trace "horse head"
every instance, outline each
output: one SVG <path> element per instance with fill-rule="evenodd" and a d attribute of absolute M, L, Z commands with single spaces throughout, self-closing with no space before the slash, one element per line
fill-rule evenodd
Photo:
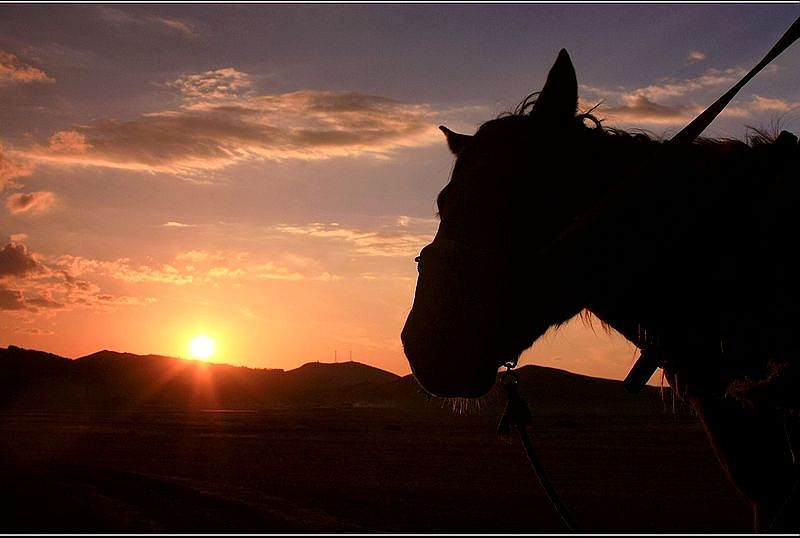
<path fill-rule="evenodd" d="M 547 331 L 587 309 L 642 350 L 643 384 L 656 361 L 677 393 L 687 398 L 701 418 L 725 471 L 753 503 L 758 529 L 797 529 L 797 431 L 797 306 L 800 301 L 796 257 L 787 253 L 798 233 L 793 211 L 800 192 L 795 181 L 800 154 L 796 136 L 785 132 L 769 143 L 749 145 L 733 141 L 693 142 L 747 81 L 800 36 L 800 17 L 757 66 L 667 143 L 603 127 L 591 114 L 577 114 L 577 80 L 568 54 L 561 50 L 541 92 L 524 100 L 514 113 L 486 122 L 471 137 L 442 128 L 456 161 L 449 181 L 437 198 L 440 223 L 434 239 L 417 257 L 419 273 L 413 305 L 401 334 L 406 355 L 417 380 L 431 394 L 446 397 L 480 397 L 492 388 L 499 367 L 511 363 Z M 759 403 L 738 395 L 742 387 L 758 387 L 770 396 Z M 778 376 L 774 363 L 791 374 Z"/>
<path fill-rule="evenodd" d="M 450 150 L 457 156 L 450 181 L 437 197 L 440 225 L 432 242 L 423 248 L 417 260 L 419 273 L 413 306 L 401 336 L 407 358 L 418 381 L 432 394 L 447 397 L 478 397 L 489 391 L 494 383 L 499 366 L 515 362 L 521 353 L 552 326 L 565 322 L 586 307 L 582 287 L 563 266 L 542 263 L 537 254 L 591 204 L 605 186 L 587 184 L 586 177 L 593 175 L 584 162 L 586 141 L 595 132 L 584 123 L 591 116 L 577 114 L 578 89 L 575 71 L 567 52 L 562 49 L 550 71 L 542 91 L 523 102 L 515 113 L 484 123 L 474 135 L 457 134 L 442 126 Z"/>

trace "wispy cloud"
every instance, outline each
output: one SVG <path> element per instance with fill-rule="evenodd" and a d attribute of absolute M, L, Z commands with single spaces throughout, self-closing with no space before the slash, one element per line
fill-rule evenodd
<path fill-rule="evenodd" d="M 0 192 L 16 178 L 30 175 L 32 173 L 32 169 L 28 166 L 8 157 L 5 152 L 4 148 L 0 145 Z"/>
<path fill-rule="evenodd" d="M 55 200 L 55 196 L 52 192 L 42 191 L 27 193 L 16 193 L 7 197 L 6 204 L 11 213 L 16 214 L 28 212 L 35 213 L 40 213 L 45 211 L 52 205 Z"/>
<path fill-rule="evenodd" d="M 197 37 L 197 33 L 194 25 L 186 20 L 177 19 L 172 17 L 164 17 L 152 15 L 144 15 L 132 12 L 118 7 L 114 7 L 107 5 L 95 5 L 96 11 L 106 24 L 120 25 L 121 26 L 137 27 L 143 30 L 153 30 L 170 32 L 188 39 L 193 39 Z"/>
<path fill-rule="evenodd" d="M 262 280 L 336 280 L 335 276 L 321 269 L 321 265 L 311 258 L 287 253 L 267 259 L 242 251 L 206 250 L 193 250 L 176 253 L 172 260 L 165 263 L 136 263 L 129 258 L 121 258 L 114 260 L 98 260 L 68 255 L 59 257 L 53 264 L 74 278 L 84 275 L 96 275 L 128 283 L 161 284 L 180 286 L 194 285 L 217 286 L 226 282 L 237 284 L 247 281 Z"/>
<path fill-rule="evenodd" d="M 183 223 L 176 221 L 168 221 L 162 225 L 163 227 L 176 228 L 191 228 L 196 226 L 194 225 Z"/>
<path fill-rule="evenodd" d="M 335 222 L 265 226 L 248 230 L 269 239 L 270 248 L 266 251 L 197 248 L 178 251 L 170 257 L 123 257 L 112 259 L 99 259 L 69 254 L 43 256 L 30 251 L 24 243 L 29 238 L 24 234 L 16 234 L 0 251 L 0 309 L 32 313 L 49 313 L 82 308 L 98 311 L 153 304 L 160 287 L 236 288 L 247 287 L 255 289 L 260 283 L 301 281 L 335 282 L 343 280 L 377 279 L 407 280 L 412 257 L 432 238 L 437 220 L 402 216 L 378 219 L 380 224 L 368 230 L 350 227 Z M 109 293 L 118 289 L 125 290 L 123 294 Z"/>
<path fill-rule="evenodd" d="M 401 257 L 405 258 L 415 255 L 426 244 L 431 240 L 432 234 L 431 230 L 435 228 L 436 223 L 435 219 L 415 219 L 405 216 L 401 216 L 391 225 L 385 226 L 378 230 L 362 230 L 344 227 L 336 223 L 313 223 L 302 225 L 282 225 L 276 226 L 276 230 L 283 233 L 337 241 L 349 244 L 354 254 L 370 256 L 391 257 Z M 410 229 L 413 223 L 417 229 Z"/>
<path fill-rule="evenodd" d="M 732 68 L 722 69 L 710 68 L 698 76 L 684 79 L 676 78 L 665 78 L 653 84 L 637 88 L 605 88 L 588 85 L 582 86 L 583 104 L 591 106 L 601 100 L 603 102 L 596 112 L 610 121 L 626 124 L 642 124 L 665 126 L 675 126 L 685 124 L 705 109 L 715 98 L 745 75 L 747 70 L 742 68 Z M 788 110 L 797 105 L 776 99 L 753 95 L 748 99 L 739 99 L 737 104 L 729 106 L 723 111 L 723 115 L 731 117 L 751 117 L 758 112 L 766 110 Z M 699 61 L 705 58 L 704 54 L 693 50 L 689 57 L 691 61 Z"/>
<path fill-rule="evenodd" d="M 669 105 L 659 104 L 640 94 L 621 96 L 622 104 L 616 106 L 608 105 L 600 108 L 603 115 L 607 116 L 615 121 L 629 123 L 641 122 L 649 124 L 664 125 L 672 125 L 681 124 L 691 120 L 694 116 L 702 110 L 698 106 L 677 104 Z"/>
<path fill-rule="evenodd" d="M 783 112 L 800 109 L 800 102 L 792 101 L 776 98 L 769 98 L 754 94 L 751 103 L 752 107 L 756 110 L 761 110 Z"/>
<path fill-rule="evenodd" d="M 246 75 L 232 68 L 183 77 L 171 83 L 185 98 L 184 104 L 176 110 L 151 112 L 129 121 L 106 118 L 54 133 L 45 144 L 38 143 L 15 153 L 31 161 L 108 167 L 147 171 L 189 174 L 228 166 L 244 160 L 261 159 L 294 159 L 315 160 L 346 156 L 369 155 L 385 157 L 398 148 L 440 143 L 440 137 L 431 118 L 431 108 L 425 105 L 403 103 L 383 97 L 352 92 L 304 91 L 270 95 L 252 95 Z"/>
<path fill-rule="evenodd" d="M 699 77 L 684 79 L 669 78 L 643 88 L 636 89 L 631 93 L 656 101 L 668 98 L 681 97 L 710 88 L 717 88 L 733 84 L 747 73 L 747 69 L 737 68 L 730 68 L 722 70 L 711 68 Z"/>
<path fill-rule="evenodd" d="M 188 38 L 196 38 L 196 31 L 194 26 L 188 22 L 173 18 L 159 17 L 152 17 L 154 21 L 161 24 L 166 28 L 178 32 Z"/>
<path fill-rule="evenodd" d="M 1 49 L 0 50 L 0 86 L 16 83 L 27 83 L 40 82 L 51 83 L 56 80 L 46 74 L 43 70 L 39 69 L 20 60 L 16 55 Z"/>
<path fill-rule="evenodd" d="M 38 327 L 17 327 L 13 330 L 15 334 L 20 334 L 34 336 L 46 336 L 55 334 L 55 331 L 49 329 L 45 329 Z M 1 303 L 0 305 L 0 310 L 3 309 Z M 0 303 L 3 302 L 0 298 Z M 2 293 L 0 290 L 0 294 Z"/>

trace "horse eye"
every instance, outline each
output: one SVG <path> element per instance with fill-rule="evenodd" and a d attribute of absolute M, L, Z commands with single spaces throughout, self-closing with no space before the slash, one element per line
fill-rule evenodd
<path fill-rule="evenodd" d="M 418 256 L 414 258 L 414 262 L 417 263 L 419 263 L 421 259 L 421 258 L 422 257 Z"/>

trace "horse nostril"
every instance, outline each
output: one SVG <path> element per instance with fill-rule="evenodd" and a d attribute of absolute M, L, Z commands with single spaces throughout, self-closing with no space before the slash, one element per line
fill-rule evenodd
<path fill-rule="evenodd" d="M 419 263 L 421 260 L 421 256 L 418 256 L 414 258 L 414 262 L 417 263 Z"/>

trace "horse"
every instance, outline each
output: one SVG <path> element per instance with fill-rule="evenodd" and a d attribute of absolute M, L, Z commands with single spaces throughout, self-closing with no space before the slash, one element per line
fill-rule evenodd
<path fill-rule="evenodd" d="M 800 201 L 800 148 L 793 133 L 758 133 L 747 140 L 699 139 L 687 144 L 671 144 L 646 133 L 609 128 L 590 111 L 579 113 L 577 76 L 568 52 L 561 50 L 540 92 L 528 96 L 516 109 L 486 122 L 471 136 L 440 127 L 455 158 L 450 180 L 437 196 L 439 227 L 432 241 L 420 251 L 414 300 L 400 337 L 413 374 L 425 391 L 440 397 L 476 398 L 486 394 L 495 384 L 499 367 L 512 364 L 541 336 L 578 315 L 588 315 L 621 334 L 656 362 L 674 393 L 693 407 L 727 476 L 751 503 L 756 531 L 799 530 L 797 442 L 800 404 L 799 343 L 796 336 L 800 321 L 800 268 L 794 252 L 800 226 L 794 215 Z"/>

